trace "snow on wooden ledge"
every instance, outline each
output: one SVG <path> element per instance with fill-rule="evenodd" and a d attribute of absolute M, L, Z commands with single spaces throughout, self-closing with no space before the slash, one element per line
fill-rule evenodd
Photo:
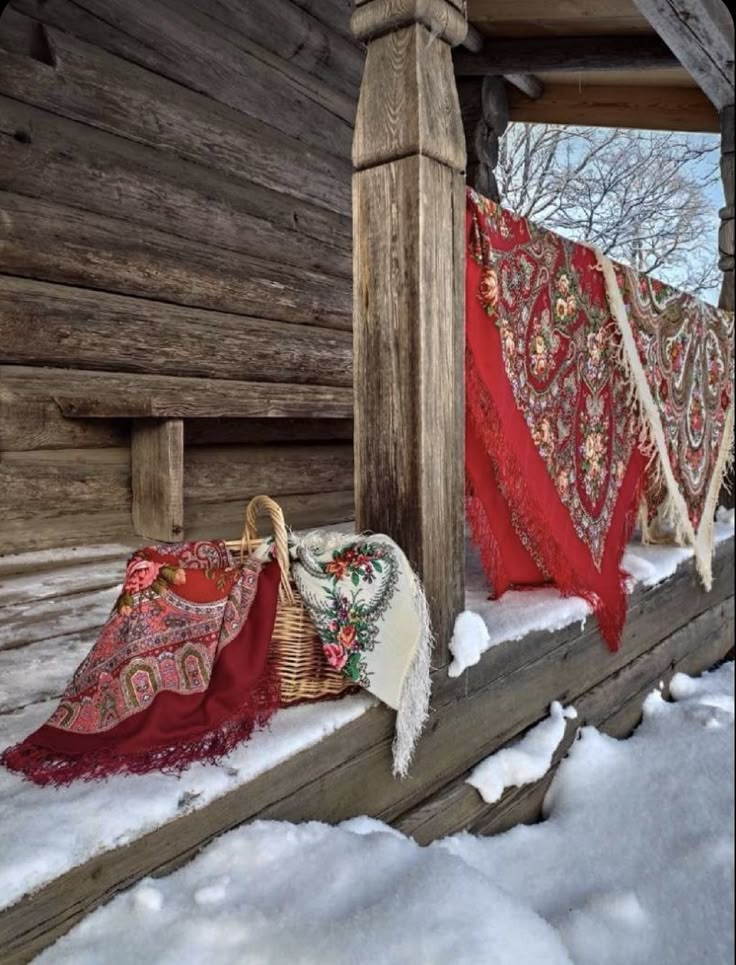
<path fill-rule="evenodd" d="M 575 623 L 583 625 L 592 612 L 588 603 L 579 597 L 563 597 L 555 588 L 542 588 L 535 590 L 509 591 L 499 600 L 487 600 L 488 588 L 477 553 L 470 551 L 466 574 L 466 611 L 458 617 L 450 649 L 453 659 L 448 671 L 450 677 L 458 677 L 468 668 L 478 663 L 483 653 L 504 642 L 520 640 L 532 632 L 543 631 L 555 632 Z M 667 545 L 646 545 L 631 542 L 624 556 L 623 569 L 632 576 L 631 591 L 638 582 L 649 589 L 674 575 L 680 565 L 694 556 L 690 548 Z M 719 509 L 714 538 L 719 543 L 734 537 L 734 510 Z"/>

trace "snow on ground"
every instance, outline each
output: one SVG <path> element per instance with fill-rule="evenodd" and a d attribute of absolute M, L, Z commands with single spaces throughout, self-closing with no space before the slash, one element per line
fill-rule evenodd
<path fill-rule="evenodd" d="M 447 965 L 725 965 L 733 960 L 733 787 L 734 691 L 733 663 L 699 679 L 675 677 L 676 703 L 665 702 L 657 692 L 647 700 L 643 723 L 631 739 L 619 742 L 587 727 L 560 768 L 546 799 L 547 821 L 488 839 L 459 834 L 424 849 L 378 821 L 362 817 L 335 828 L 320 824 L 254 823 L 221 836 L 188 865 L 166 878 L 143 881 L 91 915 L 38 959 L 39 965 L 112 965 L 132 961 L 170 965 L 323 965 Z"/>
<path fill-rule="evenodd" d="M 546 631 L 555 632 L 575 623 L 585 624 L 592 611 L 588 603 L 579 597 L 563 597 L 555 588 L 542 588 L 534 590 L 510 591 L 497 600 L 488 600 L 488 588 L 477 551 L 469 546 L 467 554 L 466 577 L 466 612 L 459 615 L 450 649 L 454 659 L 447 670 L 451 677 L 458 677 L 468 668 L 478 663 L 485 651 L 504 642 L 520 640 L 532 632 Z M 667 545 L 644 545 L 638 542 L 631 542 L 624 556 L 622 567 L 632 576 L 631 590 L 639 581 L 648 589 L 670 578 L 682 563 L 692 558 L 693 552 L 689 548 Z M 715 530 L 715 542 L 719 543 L 734 537 L 734 511 L 719 508 Z M 469 612 L 479 615 L 482 621 L 471 621 L 465 616 Z"/>
<path fill-rule="evenodd" d="M 0 909 L 73 867 L 110 848 L 121 846 L 191 810 L 202 807 L 308 747 L 360 716 L 375 701 L 363 694 L 337 700 L 279 710 L 266 730 L 260 731 L 217 764 L 195 764 L 180 776 L 158 773 L 110 777 L 106 782 L 79 783 L 63 788 L 41 788 L 0 767 L 0 826 L 3 830 L 2 857 L 0 861 Z M 55 699 L 0 716 L 0 747 L 16 743 L 47 720 L 56 705 Z"/>
<path fill-rule="evenodd" d="M 490 804 L 500 800 L 506 788 L 523 786 L 541 779 L 549 770 L 556 750 L 565 736 L 567 721 L 578 717 L 574 707 L 564 707 L 556 701 L 551 704 L 549 716 L 532 728 L 517 742 L 491 755 L 475 767 L 466 782 L 476 788 L 485 802 Z"/>

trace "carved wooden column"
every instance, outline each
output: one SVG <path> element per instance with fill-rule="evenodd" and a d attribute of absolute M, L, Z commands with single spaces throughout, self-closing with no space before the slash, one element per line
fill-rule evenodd
<path fill-rule="evenodd" d="M 367 55 L 358 108 L 353 149 L 354 299 L 356 506 L 358 528 L 386 532 L 401 545 L 424 580 L 437 639 L 434 666 L 445 664 L 454 617 L 464 604 L 464 185 L 465 147 L 450 47 L 462 41 L 466 30 L 462 0 L 369 0 L 358 3 L 352 21 L 353 35 L 367 42 Z"/>
<path fill-rule="evenodd" d="M 499 156 L 500 140 L 509 125 L 509 111 L 506 84 L 502 76 L 486 76 L 481 79 L 473 77 L 462 78 L 458 83 L 463 122 L 468 152 L 467 165 L 467 182 L 484 196 L 496 202 L 500 201 L 500 194 L 495 171 Z"/>
<path fill-rule="evenodd" d="M 719 266 L 723 274 L 723 278 L 719 303 L 720 307 L 731 311 L 735 310 L 734 277 L 735 260 L 734 255 L 734 212 L 736 189 L 735 181 L 736 175 L 735 159 L 734 112 L 734 105 L 730 105 L 721 110 L 721 170 L 725 201 L 724 207 L 720 211 L 721 224 L 719 234 Z M 721 492 L 720 501 L 722 505 L 733 507 L 736 500 L 736 488 L 733 468 L 731 468 L 728 479 Z"/>
<path fill-rule="evenodd" d="M 719 235 L 719 266 L 724 275 L 720 298 L 720 307 L 734 311 L 734 224 L 735 186 L 734 181 L 736 176 L 734 146 L 734 105 L 729 105 L 721 111 L 721 171 L 724 189 L 725 205 L 720 211 L 721 225 Z"/>

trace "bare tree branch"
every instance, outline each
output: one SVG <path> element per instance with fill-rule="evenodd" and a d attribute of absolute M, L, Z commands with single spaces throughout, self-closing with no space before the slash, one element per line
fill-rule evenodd
<path fill-rule="evenodd" d="M 502 140 L 496 173 L 504 204 L 526 217 L 574 239 L 598 246 L 608 255 L 704 297 L 716 300 L 720 276 L 717 266 L 718 194 L 720 187 L 718 138 L 713 136 L 544 125 L 511 124 Z"/>

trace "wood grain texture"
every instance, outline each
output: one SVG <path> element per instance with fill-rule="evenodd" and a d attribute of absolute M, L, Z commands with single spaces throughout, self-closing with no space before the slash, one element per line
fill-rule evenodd
<path fill-rule="evenodd" d="M 201 446 L 188 450 L 185 455 L 184 493 L 186 500 L 195 503 L 216 503 L 248 498 L 259 493 L 302 494 L 345 492 L 351 488 L 353 476 L 353 452 L 351 443 L 302 445 L 295 444 L 238 446 Z"/>
<path fill-rule="evenodd" d="M 237 43 L 217 29 L 217 23 L 179 0 L 148 2 L 144 0 L 84 0 L 83 4 L 55 4 L 59 25 L 63 28 L 68 7 L 80 7 L 103 24 L 92 41 L 113 53 L 163 76 L 301 141 L 338 156 L 347 156 L 350 144 L 350 122 L 337 112 L 349 110 L 349 98 L 325 87 L 318 94 L 308 82 L 309 75 L 285 64 L 262 48 L 244 50 L 248 40 L 240 36 Z M 20 3 L 15 6 L 26 13 L 36 8 L 39 19 L 48 22 L 56 19 L 46 6 Z M 86 28 L 93 23 L 87 15 Z"/>
<path fill-rule="evenodd" d="M 91 514 L 120 510 L 130 512 L 130 476 L 129 455 L 126 449 L 63 450 L 27 452 L 3 452 L 0 456 L 0 515 L 3 519 L 2 548 L 8 550 L 5 540 L 12 521 L 23 521 L 27 530 L 37 525 L 43 530 L 45 517 L 87 512 Z"/>
<path fill-rule="evenodd" d="M 0 275 L 3 296 L 0 305 L 0 322 L 3 332 L 0 361 L 27 364 L 74 367 L 245 381 L 316 383 L 349 387 L 352 383 L 352 342 L 351 333 L 184 307 L 98 291 Z M 43 339 L 28 340 L 29 327 L 45 334 Z M 105 260 L 105 253 L 98 250 L 98 259 Z"/>
<path fill-rule="evenodd" d="M 349 522 L 354 518 L 354 491 L 350 488 L 342 491 L 301 494 L 282 494 L 272 489 L 271 494 L 282 508 L 288 525 L 294 529 L 306 529 Z M 242 532 L 245 506 L 248 500 L 262 491 L 250 491 L 243 485 L 236 500 L 214 504 L 208 503 L 184 502 L 187 522 L 187 536 L 192 539 L 209 538 L 238 539 Z"/>
<path fill-rule="evenodd" d="M 291 0 L 251 0 L 245 5 L 239 0 L 188 0 L 196 7 L 230 28 L 236 42 L 241 37 L 276 56 L 287 64 L 315 77 L 329 87 L 342 91 L 350 96 L 351 111 L 348 116 L 351 121 L 361 80 L 364 55 L 359 46 L 342 35 L 347 17 L 340 19 L 339 29 L 323 23 Z"/>
<path fill-rule="evenodd" d="M 51 22 L 74 31 L 76 21 L 67 14 L 81 11 L 74 4 L 53 0 L 43 8 L 45 41 L 54 58 L 52 66 L 25 56 L 0 51 L 0 89 L 22 101 L 196 163 L 229 176 L 224 181 L 261 186 L 260 192 L 250 188 L 251 208 L 259 217 L 294 228 L 289 222 L 289 205 L 284 193 L 293 199 L 291 208 L 302 230 L 308 233 L 311 220 L 317 230 L 321 213 L 296 201 L 302 198 L 350 216 L 346 161 L 303 143 L 243 114 L 99 47 L 85 41 L 45 24 Z M 32 21 L 10 9 L 4 14 L 0 42 L 15 50 Z"/>
<path fill-rule="evenodd" d="M 389 533 L 403 548 L 425 584 L 436 638 L 435 663 L 445 665 L 453 621 L 462 606 L 464 582 L 464 366 L 464 187 L 465 145 L 449 44 L 425 27 L 423 17 L 430 10 L 433 24 L 445 23 L 450 43 L 463 39 L 451 35 L 462 5 L 372 0 L 357 4 L 352 27 L 370 37 L 360 95 L 353 146 L 353 295 L 355 395 L 355 471 L 357 527 Z"/>
<path fill-rule="evenodd" d="M 131 512 L 133 528 L 137 535 L 153 541 L 175 542 L 182 539 L 184 532 L 184 456 L 183 423 L 182 419 L 147 420 L 134 420 L 131 431 Z"/>
<path fill-rule="evenodd" d="M 431 157 L 454 170 L 463 172 L 465 165 L 465 152 L 457 94 L 452 71 L 451 48 L 439 39 L 433 42 L 429 30 L 420 24 L 415 24 L 381 36 L 369 43 L 356 120 L 352 154 L 354 167 L 358 170 L 412 155 Z"/>
<path fill-rule="evenodd" d="M 624 669 L 693 620 L 733 598 L 733 542 L 719 548 L 714 588 L 710 596 L 699 590 L 692 563 L 684 567 L 666 585 L 638 594 L 628 621 L 624 647 L 618 655 L 609 655 L 596 632 L 578 633 L 574 644 L 559 642 L 559 635 L 546 634 L 554 662 L 541 662 L 522 647 L 527 663 L 475 692 L 472 679 L 456 681 L 454 694 L 435 695 L 433 717 L 420 749 L 422 761 L 407 782 L 391 780 L 389 747 L 394 717 L 386 708 L 375 708 L 320 743 L 201 809 L 187 814 L 128 845 L 100 855 L 0 913 L 0 937 L 10 963 L 24 962 L 68 929 L 84 914 L 145 875 L 168 873 L 189 859 L 216 835 L 254 817 L 276 817 L 291 820 L 338 820 L 358 814 L 382 814 L 395 821 L 435 791 L 429 774 L 441 772 L 439 787 L 457 778 L 501 741 L 510 740 L 543 716 L 551 699 L 574 701 L 606 681 L 614 682 Z M 677 664 L 692 672 L 700 668 L 700 634 L 689 636 L 691 651 Z M 496 654 L 497 665 L 511 666 L 519 643 L 502 644 L 483 658 Z M 653 662 L 645 672 L 637 667 L 631 685 L 645 681 L 656 666 Z M 381 810 L 377 802 L 389 799 L 395 803 Z"/>
<path fill-rule="evenodd" d="M 603 70 L 655 70 L 677 67 L 679 62 L 664 42 L 657 36 L 639 35 L 629 36 L 611 35 L 594 37 L 556 37 L 552 43 L 547 37 L 503 38 L 486 40 L 481 52 L 474 53 L 460 49 L 453 56 L 457 76 L 480 76 L 528 71 L 537 72 Z"/>
<path fill-rule="evenodd" d="M 580 85 L 546 84 L 544 96 L 535 101 L 514 90 L 509 91 L 511 120 L 538 123 L 567 124 L 713 133 L 719 130 L 718 113 L 704 94 L 696 88 L 670 87 L 586 86 L 584 82 Z"/>
<path fill-rule="evenodd" d="M 329 418 L 345 419 L 352 416 L 352 393 L 344 388 L 325 386 L 309 386 L 131 374 L 0 365 L 0 382 L 12 389 L 20 382 L 27 392 L 34 388 L 55 400 L 64 415 L 70 418 Z"/>
<path fill-rule="evenodd" d="M 467 34 L 467 22 L 461 6 L 447 0 L 358 0 L 351 21 L 351 31 L 358 40 L 368 41 L 385 34 L 393 32 L 408 25 L 420 24 L 428 29 L 435 38 L 439 38 L 452 46 L 463 43 Z"/>
<path fill-rule="evenodd" d="M 634 0 L 636 6 L 699 85 L 719 111 L 725 106 L 734 102 L 734 23 L 729 7 L 721 0 Z"/>
<path fill-rule="evenodd" d="M 316 268 L 332 276 L 346 274 L 349 241 L 344 229 L 350 224 L 335 214 L 276 197 L 271 208 L 272 194 L 213 171 L 205 171 L 201 166 L 172 159 L 167 153 L 119 138 L 0 96 L 0 188 L 6 190 L 129 223 L 135 239 L 137 226 L 153 229 L 205 246 L 205 265 L 218 255 L 223 262 L 233 250 L 263 262 L 268 258 L 272 274 L 283 261 L 281 275 L 287 282 L 289 270 L 302 277 L 305 291 L 310 290 L 309 274 L 298 268 Z M 344 289 L 344 283 L 335 282 L 336 290 Z"/>
<path fill-rule="evenodd" d="M 735 120 L 734 105 L 730 104 L 721 111 L 721 171 L 725 205 L 720 211 L 719 250 L 719 266 L 723 274 L 723 278 L 719 303 L 720 307 L 732 311 L 736 308 L 734 291 L 735 240 L 734 214 L 736 202 L 736 159 L 734 139 L 734 130 Z"/>
<path fill-rule="evenodd" d="M 399 543 L 421 575 L 430 601 L 438 644 L 437 661 L 444 661 L 454 618 L 462 604 L 464 573 L 463 427 L 464 407 L 463 353 L 464 349 L 463 272 L 464 178 L 431 158 L 411 157 L 357 173 L 354 180 L 355 240 L 355 313 L 354 317 L 355 385 L 356 506 L 358 527 L 388 533 Z"/>

